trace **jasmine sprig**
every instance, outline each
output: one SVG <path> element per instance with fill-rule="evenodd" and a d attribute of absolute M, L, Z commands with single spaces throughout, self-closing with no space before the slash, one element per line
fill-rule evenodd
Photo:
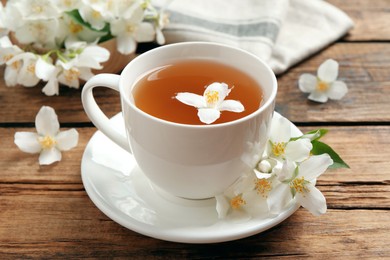
<path fill-rule="evenodd" d="M 333 164 L 328 168 L 334 168 L 332 169 L 341 168 L 350 168 L 348 164 L 343 160 L 333 148 L 326 144 L 318 140 L 328 133 L 328 129 L 316 129 L 318 130 L 314 130 L 310 131 L 299 137 L 295 137 L 290 139 L 290 141 L 294 141 L 303 138 L 309 138 L 311 141 L 312 147 L 311 151 L 310 151 L 312 155 L 316 155 L 327 154 L 330 156 L 333 161 Z"/>

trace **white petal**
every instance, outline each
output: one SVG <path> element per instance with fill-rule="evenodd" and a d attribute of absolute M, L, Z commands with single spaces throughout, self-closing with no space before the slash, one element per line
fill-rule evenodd
<path fill-rule="evenodd" d="M 325 213 L 327 209 L 326 200 L 324 196 L 314 185 L 308 184 L 305 186 L 311 191 L 303 193 L 297 193 L 296 195 L 296 199 L 301 205 L 302 206 L 308 210 L 315 216 L 319 216 Z"/>
<path fill-rule="evenodd" d="M 209 108 L 202 108 L 198 109 L 198 116 L 200 120 L 200 121 L 206 124 L 210 124 L 216 121 L 220 116 L 220 111 L 215 109 Z"/>
<path fill-rule="evenodd" d="M 292 197 L 289 185 L 281 183 L 279 183 L 279 184 L 273 187 L 268 196 L 268 202 L 271 214 L 279 214 L 283 209 L 292 199 Z"/>
<path fill-rule="evenodd" d="M 51 148 L 53 149 L 48 149 L 42 150 L 42 151 L 39 157 L 39 164 L 42 165 L 48 165 L 61 160 L 62 156 L 61 157 L 61 152 L 57 149 L 55 148 Z"/>
<path fill-rule="evenodd" d="M 285 142 L 285 143 L 289 141 L 291 137 L 291 124 L 284 116 L 276 117 L 274 115 L 274 119 L 272 121 L 270 131 L 270 140 L 275 143 L 281 142 Z"/>
<path fill-rule="evenodd" d="M 35 60 L 29 59 L 31 60 L 25 60 L 21 69 L 17 80 L 18 84 L 20 84 L 27 87 L 31 87 L 36 86 L 40 79 L 36 76 L 35 71 L 35 63 L 36 64 Z M 34 69 L 30 69 L 33 68 L 34 68 Z"/>
<path fill-rule="evenodd" d="M 45 61 L 41 58 L 39 58 L 36 63 L 35 72 L 38 78 L 43 79 L 41 80 L 47 81 L 54 75 L 56 71 L 56 67 L 52 64 Z"/>
<path fill-rule="evenodd" d="M 305 180 L 312 181 L 326 171 L 329 166 L 333 164 L 333 160 L 331 158 L 328 154 L 322 154 L 320 155 L 316 155 L 310 156 L 310 158 L 302 162 L 299 167 L 299 171 L 298 176 L 304 176 Z"/>
<path fill-rule="evenodd" d="M 105 25 L 105 22 L 101 14 L 97 15 L 93 12 L 98 12 L 98 11 L 93 9 L 89 6 L 84 5 L 83 7 L 79 9 L 79 12 L 84 21 L 90 23 L 93 28 L 99 30 L 103 29 Z"/>
<path fill-rule="evenodd" d="M 292 178 L 296 168 L 296 164 L 293 162 L 288 160 L 284 160 L 283 163 L 281 170 L 275 172 L 277 177 L 278 177 L 278 180 L 282 182 L 283 181 L 288 180 Z"/>
<path fill-rule="evenodd" d="M 80 79 L 87 81 L 94 76 L 94 75 L 91 70 L 90 68 L 79 68 L 80 75 L 79 76 Z"/>
<path fill-rule="evenodd" d="M 345 95 L 348 91 L 347 85 L 344 82 L 340 81 L 336 81 L 332 83 L 328 91 L 327 92 L 328 97 L 331 99 L 335 100 L 339 100 L 343 97 L 345 96 Z"/>
<path fill-rule="evenodd" d="M 14 136 L 14 141 L 18 148 L 24 152 L 29 153 L 39 153 L 41 150 L 41 146 L 38 141 L 38 136 L 36 133 L 28 132 L 16 132 Z"/>
<path fill-rule="evenodd" d="M 300 76 L 298 83 L 300 90 L 305 93 L 310 93 L 314 91 L 316 87 L 317 83 L 317 78 L 313 75 L 306 73 Z"/>
<path fill-rule="evenodd" d="M 60 132 L 55 138 L 57 142 L 56 147 L 61 151 L 66 151 L 71 149 L 77 146 L 78 142 L 78 139 L 79 135 L 76 129 L 71 129 L 69 130 Z"/>
<path fill-rule="evenodd" d="M 135 36 L 136 41 L 139 42 L 149 42 L 153 41 L 155 37 L 155 33 L 153 25 L 150 23 L 141 23 L 138 27 Z"/>
<path fill-rule="evenodd" d="M 143 8 L 139 5 L 137 6 L 135 6 L 132 8 L 127 9 L 123 16 L 127 21 L 129 23 L 133 24 L 137 24 L 141 23 L 144 18 L 144 12 Z"/>
<path fill-rule="evenodd" d="M 263 196 L 257 193 L 257 191 L 253 190 L 242 194 L 242 197 L 246 203 L 243 207 L 252 217 L 257 217 L 255 218 L 262 217 L 266 217 L 269 213 L 269 205 L 268 205 L 266 197 Z"/>
<path fill-rule="evenodd" d="M 335 81 L 337 78 L 339 65 L 335 60 L 329 59 L 322 63 L 318 69 L 317 75 L 320 80 L 324 81 L 329 83 Z"/>
<path fill-rule="evenodd" d="M 176 95 L 176 99 L 185 104 L 191 106 L 198 108 L 202 108 L 206 107 L 205 101 L 203 97 L 203 96 L 192 93 L 184 92 L 180 93 L 179 93 Z"/>
<path fill-rule="evenodd" d="M 204 92 L 204 94 L 203 96 L 210 91 L 216 91 L 218 94 L 218 103 L 221 103 L 231 91 L 226 83 L 221 83 L 215 82 L 209 85 L 208 85 Z"/>
<path fill-rule="evenodd" d="M 216 197 L 215 195 L 216 203 L 216 209 L 218 214 L 218 218 L 221 219 L 225 218 L 230 208 L 230 204 L 227 198 L 223 195 L 217 195 Z"/>
<path fill-rule="evenodd" d="M 108 60 L 110 56 L 110 52 L 106 49 L 98 46 L 90 46 L 84 49 L 84 50 L 76 59 L 75 65 L 77 65 L 77 67 L 86 67 L 96 69 L 102 69 L 102 65 L 100 63 Z"/>
<path fill-rule="evenodd" d="M 323 92 L 322 92 L 315 91 L 311 93 L 308 97 L 309 100 L 310 98 L 310 100 L 322 103 L 324 103 L 328 101 L 328 96 Z"/>
<path fill-rule="evenodd" d="M 102 47 L 96 46 L 87 46 L 82 53 L 83 56 L 88 56 L 88 57 L 92 55 L 92 56 L 96 61 L 100 62 L 104 62 L 108 60 L 110 56 L 110 52 L 106 49 Z"/>
<path fill-rule="evenodd" d="M 218 108 L 221 111 L 227 111 L 239 113 L 244 111 L 245 109 L 241 102 L 233 100 L 224 100 L 220 105 Z"/>
<path fill-rule="evenodd" d="M 121 35 L 118 35 L 117 38 L 117 48 L 120 53 L 126 55 L 130 54 L 135 52 L 136 48 L 136 43 L 133 37 L 125 34 Z"/>
<path fill-rule="evenodd" d="M 59 74 L 58 79 L 59 82 L 69 87 L 78 89 L 79 87 L 79 80 L 78 75 L 74 75 L 74 72 L 70 70 L 64 70 L 63 72 Z M 79 72 L 81 72 L 76 68 L 72 68 Z"/>
<path fill-rule="evenodd" d="M 8 36 L 4 36 L 0 38 L 0 48 L 1 46 L 0 52 L 2 52 L 5 48 L 8 48 L 13 46 L 12 42 L 11 41 Z M 1 50 L 2 48 L 3 50 Z"/>
<path fill-rule="evenodd" d="M 49 80 L 42 90 L 42 92 L 48 96 L 58 95 L 59 93 L 59 84 L 57 79 L 55 78 L 53 78 Z"/>
<path fill-rule="evenodd" d="M 285 155 L 286 159 L 296 162 L 300 162 L 308 158 L 310 154 L 312 147 L 311 140 L 304 138 L 294 141 L 288 142 L 285 149 Z"/>
<path fill-rule="evenodd" d="M 55 137 L 59 130 L 59 125 L 58 118 L 53 108 L 52 108 L 48 106 L 42 106 L 35 119 L 35 124 L 38 134 L 45 136 L 47 135 L 50 136 Z"/>
<path fill-rule="evenodd" d="M 6 66 L 4 74 L 4 78 L 7 86 L 16 86 L 17 84 L 17 80 L 19 72 L 19 68 L 14 69 L 12 66 Z"/>
<path fill-rule="evenodd" d="M 159 45 L 164 45 L 166 41 L 165 38 L 165 37 L 162 31 L 160 30 L 162 29 L 157 29 L 156 32 L 156 40 Z"/>

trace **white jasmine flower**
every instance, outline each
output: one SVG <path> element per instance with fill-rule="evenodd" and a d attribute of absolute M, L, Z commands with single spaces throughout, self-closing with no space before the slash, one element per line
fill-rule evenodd
<path fill-rule="evenodd" d="M 17 46 L 12 44 L 8 36 L 3 36 L 5 37 L 0 38 L 0 65 L 6 64 L 6 66 L 4 76 L 5 81 L 7 86 L 15 86 L 18 82 L 18 78 L 20 70 L 22 66 L 22 61 L 19 59 L 14 59 L 14 56 L 15 57 L 23 53 L 25 53 Z"/>
<path fill-rule="evenodd" d="M 62 12 L 71 11 L 77 9 L 78 9 L 81 7 L 82 3 L 80 0 L 53 0 L 53 3 L 54 1 L 56 7 Z"/>
<path fill-rule="evenodd" d="M 102 69 L 103 67 L 100 63 L 106 62 L 110 56 L 110 52 L 106 49 L 97 45 L 93 44 L 88 45 L 86 42 L 69 42 L 65 43 L 66 49 L 65 55 L 72 57 L 71 63 L 69 63 L 78 67 L 85 67 L 95 69 Z"/>
<path fill-rule="evenodd" d="M 100 2 L 91 4 L 91 2 L 97 2 L 95 1 L 84 0 L 83 2 L 85 3 L 79 10 L 79 12 L 84 21 L 88 22 L 94 29 L 100 30 L 104 28 L 106 24 L 106 21 L 103 12 L 105 10 L 103 4 L 105 4 Z M 97 6 L 98 3 L 101 4 Z"/>
<path fill-rule="evenodd" d="M 61 151 L 67 151 L 77 146 L 78 140 L 78 133 L 74 128 L 66 131 L 60 132 L 60 127 L 57 116 L 53 108 L 45 106 L 43 106 L 38 113 L 35 119 L 35 124 L 37 133 L 27 132 L 16 132 L 14 142 L 23 152 L 32 153 L 40 153 L 39 162 L 42 165 L 47 165 L 61 160 Z"/>
<path fill-rule="evenodd" d="M 329 59 L 323 63 L 319 66 L 317 73 L 317 78 L 313 75 L 305 73 L 300 76 L 299 81 L 299 86 L 300 90 L 306 93 L 310 93 L 308 98 L 311 100 L 323 103 L 330 99 L 338 100 L 342 98 L 348 91 L 347 85 L 342 81 L 337 81 L 338 73 L 338 69 L 339 65 L 335 60 Z"/>
<path fill-rule="evenodd" d="M 54 19 L 48 20 L 33 20 L 26 23 L 22 26 L 18 27 L 15 31 L 15 36 L 20 43 L 25 44 L 32 44 L 36 47 L 41 48 L 46 48 L 50 49 L 56 47 L 56 32 L 58 28 L 58 21 Z"/>
<path fill-rule="evenodd" d="M 58 79 L 59 83 L 61 83 L 70 87 L 78 89 L 79 87 L 79 79 L 82 79 L 86 81 L 90 79 L 94 74 L 91 72 L 91 68 L 85 67 L 78 67 L 76 62 L 71 61 L 66 63 L 64 63 L 61 61 L 57 61 L 57 65 L 61 66 L 63 68 L 58 75 Z"/>
<path fill-rule="evenodd" d="M 113 0 L 107 2 L 106 9 L 107 9 L 109 14 L 111 14 L 111 18 L 127 17 L 127 18 L 131 16 L 133 12 L 141 6 L 141 5 L 145 4 L 145 1 L 139 0 Z"/>
<path fill-rule="evenodd" d="M 38 84 L 39 80 L 40 80 L 36 75 L 35 73 L 36 69 L 36 62 L 38 58 L 35 54 L 29 52 L 25 52 L 25 53 L 18 54 L 18 55 L 9 60 L 6 64 L 21 64 L 20 70 L 18 71 L 17 76 L 17 84 L 19 84 L 28 87 L 32 87 Z"/>
<path fill-rule="evenodd" d="M 17 1 L 14 1 L 17 3 L 15 3 L 22 15 L 24 19 L 29 20 L 47 20 L 55 18 L 58 18 L 60 15 L 59 9 L 56 6 L 51 0 L 21 0 Z M 28 21 L 29 24 L 32 21 Z"/>
<path fill-rule="evenodd" d="M 176 94 L 176 99 L 183 103 L 198 108 L 198 116 L 201 122 L 208 124 L 212 123 L 220 117 L 221 111 L 227 111 L 239 113 L 244 111 L 244 107 L 239 101 L 231 100 L 225 100 L 231 90 L 226 83 L 220 83 L 216 82 L 209 85 L 204 91 L 203 96 L 192 93 L 185 92 Z"/>
<path fill-rule="evenodd" d="M 58 78 L 57 78 L 62 69 L 60 66 L 56 66 L 51 63 L 52 62 L 49 56 L 46 60 L 41 57 L 37 60 L 36 67 L 36 73 L 37 77 L 38 77 L 44 81 L 47 81 L 46 85 L 43 87 L 42 92 L 46 94 L 47 96 L 58 95 L 59 93 L 59 85 Z"/>
<path fill-rule="evenodd" d="M 25 21 L 22 16 L 17 5 L 17 1 L 7 1 L 7 2 L 2 11 L 0 19 L 2 20 L 4 27 L 5 28 L 10 31 L 14 31 L 25 22 Z"/>
<path fill-rule="evenodd" d="M 80 41 L 84 41 L 89 43 L 94 42 L 102 37 L 106 35 L 106 32 L 101 32 L 89 29 L 89 28 L 77 22 L 66 14 L 62 17 L 64 18 L 59 21 L 59 28 L 57 33 L 57 37 L 60 41 L 71 42 Z"/>
<path fill-rule="evenodd" d="M 218 217 L 222 219 L 228 216 L 232 219 L 240 219 L 244 220 L 253 217 L 264 217 L 268 215 L 269 210 L 267 200 L 268 193 L 271 189 L 271 183 L 265 179 L 257 179 L 253 173 L 250 173 L 240 178 L 237 182 L 230 187 L 222 194 L 216 196 L 216 208 L 218 215 Z"/>
<path fill-rule="evenodd" d="M 271 208 L 271 211 L 278 212 L 293 198 L 305 208 L 309 210 L 313 215 L 318 216 L 325 213 L 327 208 L 326 204 L 326 200 L 322 193 L 315 187 L 316 178 L 326 171 L 329 166 L 334 163 L 328 154 L 321 154 L 323 155 L 312 156 L 297 166 L 293 163 L 288 161 L 284 162 L 282 170 L 277 175 L 280 182 L 277 186 L 272 189 L 269 196 L 269 204 Z"/>
<path fill-rule="evenodd" d="M 144 42 L 153 41 L 155 34 L 153 26 L 151 23 L 143 22 L 144 12 L 141 6 L 137 6 L 135 10 L 118 19 L 111 21 L 111 33 L 117 37 L 117 48 L 120 53 L 124 54 L 128 54 L 133 53 L 136 49 L 136 42 Z"/>
<path fill-rule="evenodd" d="M 266 149 L 266 154 L 267 156 L 281 160 L 289 160 L 295 162 L 301 162 L 309 157 L 312 146 L 310 139 L 306 138 L 301 138 L 294 141 L 290 141 L 291 137 L 291 123 L 284 117 L 274 113 L 274 118 L 271 125 L 270 136 L 269 142 Z"/>

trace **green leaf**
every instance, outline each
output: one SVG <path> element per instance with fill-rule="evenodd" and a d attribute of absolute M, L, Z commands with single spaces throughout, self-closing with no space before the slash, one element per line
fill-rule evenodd
<path fill-rule="evenodd" d="M 313 142 L 315 140 L 318 140 L 328 133 L 328 130 L 326 129 L 319 129 L 311 131 L 310 131 L 304 134 L 305 135 L 318 134 L 318 136 L 314 139 L 313 138 Z"/>
<path fill-rule="evenodd" d="M 312 135 L 316 134 L 319 135 L 312 140 L 318 140 L 324 136 L 324 135 L 328 133 L 328 130 L 326 129 L 318 129 L 316 130 L 310 131 L 301 136 L 297 137 L 290 138 L 289 142 L 290 141 L 295 141 L 302 138 L 308 138 L 308 135 Z"/>
<path fill-rule="evenodd" d="M 333 164 L 328 168 L 350 168 L 347 163 L 345 163 L 337 153 L 328 145 L 324 143 L 317 140 L 313 140 L 312 143 L 313 147 L 311 151 L 312 154 L 315 155 L 325 154 L 326 153 L 332 158 L 333 162 Z"/>

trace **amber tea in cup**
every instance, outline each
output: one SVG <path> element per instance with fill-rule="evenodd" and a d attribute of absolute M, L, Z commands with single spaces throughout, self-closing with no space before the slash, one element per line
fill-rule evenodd
<path fill-rule="evenodd" d="M 134 157 L 139 168 L 157 191 L 185 199 L 207 199 L 222 193 L 245 173 L 253 168 L 264 148 L 268 139 L 277 90 L 276 77 L 270 68 L 259 58 L 241 49 L 215 43 L 197 42 L 185 42 L 165 45 L 146 52 L 133 59 L 123 70 L 120 75 L 102 73 L 91 78 L 83 87 L 82 98 L 84 108 L 88 116 L 99 130 Z M 120 92 L 121 111 L 127 136 L 120 135 L 94 99 L 93 90 L 99 87 L 109 88 Z M 203 124 L 197 114 L 204 111 L 208 115 L 210 111 L 219 117 L 214 124 Z M 198 101 L 195 105 L 183 102 L 178 95 L 188 93 Z M 214 90 L 209 97 L 208 92 L 214 82 L 224 83 L 228 85 L 229 92 L 224 84 L 222 91 Z M 225 111 L 239 102 L 240 109 Z M 209 100 L 214 100 L 214 93 L 218 94 L 215 104 Z M 165 103 L 159 103 L 163 98 Z"/>
<path fill-rule="evenodd" d="M 245 72 L 228 65 L 211 60 L 203 59 L 194 59 L 175 62 L 150 70 L 139 78 L 134 85 L 132 92 L 136 106 L 143 111 L 155 117 L 172 122 L 176 123 L 196 125 L 204 124 L 199 120 L 196 108 L 183 104 L 174 98 L 177 93 L 186 92 L 202 95 L 207 86 L 215 82 L 221 82 L 226 83 L 231 90 L 227 98 L 241 102 L 245 109 L 243 112 L 237 113 L 226 111 L 222 112 L 220 118 L 216 120 L 213 124 L 218 124 L 233 121 L 249 115 L 254 112 L 260 107 L 263 96 L 261 88 L 255 80 Z"/>

